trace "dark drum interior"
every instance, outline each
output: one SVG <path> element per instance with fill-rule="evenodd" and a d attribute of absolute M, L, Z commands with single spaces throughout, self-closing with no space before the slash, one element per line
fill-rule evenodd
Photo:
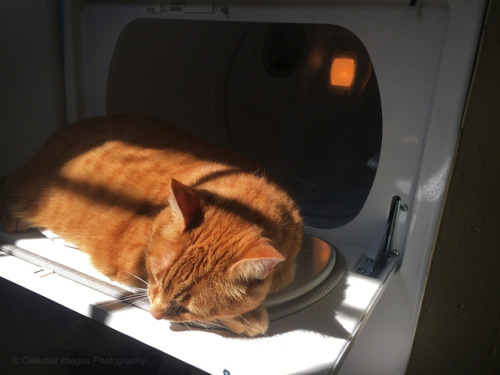
<path fill-rule="evenodd" d="M 109 114 L 138 112 L 154 114 L 176 126 L 214 143 L 234 148 L 258 162 L 272 175 L 284 184 L 300 205 L 306 225 L 322 228 L 334 228 L 346 224 L 357 215 L 365 203 L 375 177 L 382 136 L 382 119 L 380 98 L 377 81 L 368 53 L 359 39 L 351 32 L 341 27 L 330 25 L 257 23 L 140 19 L 130 23 L 122 32 L 113 54 L 107 88 L 107 110 Z"/>

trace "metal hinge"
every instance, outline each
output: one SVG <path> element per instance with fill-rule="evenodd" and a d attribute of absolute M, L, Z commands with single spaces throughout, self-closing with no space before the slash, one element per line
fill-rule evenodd
<path fill-rule="evenodd" d="M 398 250 L 393 248 L 394 235 L 396 228 L 400 211 L 408 211 L 408 205 L 401 203 L 400 197 L 396 196 L 393 199 L 385 236 L 375 258 L 370 258 L 368 257 L 363 260 L 356 270 L 357 273 L 376 278 L 378 277 L 391 257 L 397 257 L 401 254 Z"/>

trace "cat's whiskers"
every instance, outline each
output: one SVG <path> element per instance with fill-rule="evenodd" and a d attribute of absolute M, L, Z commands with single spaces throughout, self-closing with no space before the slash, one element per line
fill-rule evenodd
<path fill-rule="evenodd" d="M 203 324 L 207 330 L 214 330 L 222 328 L 227 330 L 227 328 L 225 325 L 221 324 L 216 321 L 211 321 L 204 324 Z"/>
<path fill-rule="evenodd" d="M 101 307 L 105 307 L 110 306 L 116 304 L 124 303 L 125 305 L 121 308 L 126 308 L 138 303 L 142 302 L 147 300 L 148 298 L 146 293 L 137 293 L 133 294 L 127 295 L 116 299 L 116 300 L 104 303 L 99 303 L 98 306 Z"/>
<path fill-rule="evenodd" d="M 204 330 L 208 331 L 212 330 L 211 328 L 207 326 L 204 322 L 194 321 L 196 322 L 192 322 L 199 326 L 201 326 Z"/>
<path fill-rule="evenodd" d="M 221 324 L 217 324 L 217 322 L 215 321 L 204 322 L 202 321 L 190 321 L 192 322 L 188 322 L 182 323 L 191 330 L 192 330 L 193 327 L 197 327 L 203 329 L 207 331 L 214 331 L 221 328 L 226 329 L 227 329 L 227 327 Z M 195 325 L 195 326 L 190 325 L 189 323 L 191 323 Z"/>
<path fill-rule="evenodd" d="M 149 283 L 144 280 L 136 275 L 132 273 L 126 271 L 124 271 L 128 274 L 132 276 L 142 282 L 147 286 L 149 287 Z"/>
<path fill-rule="evenodd" d="M 134 307 L 138 307 L 133 303 L 129 302 L 124 302 L 126 303 L 121 303 L 119 308 L 115 309 L 118 310 L 123 310 Z M 118 300 L 117 302 L 119 302 Z"/>
<path fill-rule="evenodd" d="M 119 300 L 123 302 L 136 302 L 148 299 L 147 294 L 143 293 L 139 294 L 134 294 L 124 297 L 120 298 Z"/>

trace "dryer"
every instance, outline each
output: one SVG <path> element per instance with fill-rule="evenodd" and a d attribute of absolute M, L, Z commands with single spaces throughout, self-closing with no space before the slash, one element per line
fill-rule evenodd
<path fill-rule="evenodd" d="M 155 115 L 184 130 L 209 141 L 235 149 L 260 163 L 288 189 L 300 205 L 307 234 L 299 262 L 299 275 L 290 288 L 266 301 L 272 322 L 266 336 L 248 339 L 223 331 L 180 326 L 152 319 L 144 308 L 111 309 L 107 303 L 130 290 L 105 279 L 91 268 L 84 253 L 71 249 L 50 234 L 48 239 L 37 234 L 2 234 L 2 250 L 14 256 L 0 259 L 0 275 L 78 312 L 99 320 L 119 331 L 212 374 L 306 374 L 403 373 L 406 366 L 467 93 L 486 1 L 436 0 L 330 0 L 288 0 L 246 1 L 242 0 L 128 1 L 66 0 L 61 3 L 63 57 L 52 54 L 64 62 L 64 88 L 48 112 L 66 115 L 68 122 L 107 114 L 146 113 Z M 29 134 L 24 137 L 2 127 L 5 136 L 18 141 L 21 160 L 36 151 Z M 56 270 L 42 280 L 30 273 L 36 266 Z M 14 161 L 3 168 L 6 173 L 21 161 Z M 77 291 L 78 299 L 67 294 L 67 289 Z M 27 123 L 23 126 L 32 131 L 36 125 Z M 44 288 L 48 282 L 58 287 Z"/>

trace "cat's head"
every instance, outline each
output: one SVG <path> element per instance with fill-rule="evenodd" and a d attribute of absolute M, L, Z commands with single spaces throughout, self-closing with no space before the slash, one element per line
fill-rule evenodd
<path fill-rule="evenodd" d="M 245 220 L 233 212 L 207 203 L 196 190 L 173 180 L 171 184 L 171 193 L 168 206 L 156 217 L 147 253 L 147 264 L 149 288 L 148 295 L 151 302 L 151 314 L 158 319 L 166 319 L 178 322 L 198 321 L 204 322 L 236 316 L 256 308 L 261 304 L 269 291 L 271 284 L 270 275 L 278 263 L 282 262 L 284 258 L 263 235 L 260 227 Z"/>

